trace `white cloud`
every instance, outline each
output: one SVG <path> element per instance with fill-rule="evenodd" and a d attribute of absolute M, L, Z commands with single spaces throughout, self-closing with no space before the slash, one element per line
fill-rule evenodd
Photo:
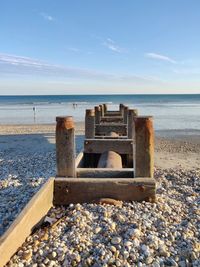
<path fill-rule="evenodd" d="M 88 69 L 74 68 L 62 65 L 52 64 L 36 59 L 28 57 L 18 56 L 14 55 L 2 54 L 0 53 L 0 74 L 12 75 L 11 78 L 15 75 L 26 75 L 30 76 L 34 79 L 35 76 L 56 78 L 62 79 L 66 81 L 67 79 L 69 80 L 73 79 L 78 80 L 83 80 L 98 81 L 98 82 L 102 81 L 114 83 L 131 84 L 135 85 L 138 84 L 158 83 L 163 82 L 156 77 L 146 76 L 142 76 L 135 74 L 128 74 L 114 75 L 116 74 L 102 72 Z"/>
<path fill-rule="evenodd" d="M 39 14 L 46 20 L 50 21 L 54 21 L 55 20 L 52 16 L 47 14 L 43 12 Z"/>
<path fill-rule="evenodd" d="M 103 45 L 114 52 L 119 53 L 125 52 L 124 51 L 124 49 L 120 48 L 112 39 L 108 38 L 103 42 Z"/>
<path fill-rule="evenodd" d="M 146 53 L 145 56 L 149 58 L 156 59 L 154 60 L 159 60 L 167 62 L 174 64 L 175 64 L 178 62 L 173 59 L 167 56 L 155 53 Z"/>

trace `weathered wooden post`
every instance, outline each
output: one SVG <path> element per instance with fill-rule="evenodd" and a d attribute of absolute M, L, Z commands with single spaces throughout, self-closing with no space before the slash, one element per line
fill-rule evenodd
<path fill-rule="evenodd" d="M 129 139 L 133 139 L 134 137 L 134 117 L 139 115 L 138 114 L 138 113 L 137 109 L 129 109 L 128 112 L 128 137 Z"/>
<path fill-rule="evenodd" d="M 95 116 L 94 109 L 86 109 L 85 118 L 85 138 L 88 139 L 93 139 L 95 136 Z"/>
<path fill-rule="evenodd" d="M 60 177 L 75 177 L 75 133 L 73 117 L 69 116 L 65 117 L 56 117 L 56 123 L 57 121 L 56 130 L 56 150 L 57 170 L 57 176 Z"/>
<path fill-rule="evenodd" d="M 135 131 L 135 137 L 134 158 L 134 176 L 137 177 L 149 177 L 153 178 L 154 172 L 154 135 L 153 122 L 153 118 L 150 116 L 136 116 L 138 117 L 134 117 Z"/>
<path fill-rule="evenodd" d="M 124 120 L 124 124 L 127 124 L 128 120 L 128 109 L 130 109 L 126 106 L 124 106 L 123 114 Z"/>
<path fill-rule="evenodd" d="M 99 105 L 101 112 L 101 117 L 104 117 L 104 107 L 101 103 L 101 105 Z"/>
<path fill-rule="evenodd" d="M 119 106 L 119 110 L 122 116 L 123 116 L 124 108 L 124 104 L 120 104 Z"/>
<path fill-rule="evenodd" d="M 107 104 L 103 104 L 104 111 L 104 115 L 107 111 Z"/>
<path fill-rule="evenodd" d="M 100 124 L 101 115 L 101 111 L 100 106 L 95 106 L 95 124 Z"/>

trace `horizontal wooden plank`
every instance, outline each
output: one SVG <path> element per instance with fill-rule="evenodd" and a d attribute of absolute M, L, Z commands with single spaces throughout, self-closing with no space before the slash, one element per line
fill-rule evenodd
<path fill-rule="evenodd" d="M 132 154 L 133 152 L 133 140 L 131 139 L 98 139 L 85 139 L 84 146 L 84 152 L 87 153 L 102 153 L 106 151 L 112 151 L 116 152 L 120 154 Z"/>
<path fill-rule="evenodd" d="M 111 136 L 101 135 L 97 135 L 96 134 L 95 139 L 127 139 L 127 136 Z"/>
<path fill-rule="evenodd" d="M 119 111 L 106 111 L 104 114 L 104 116 L 122 116 L 122 113 Z"/>
<path fill-rule="evenodd" d="M 112 116 L 114 117 L 110 116 L 105 116 L 107 117 L 101 117 L 101 122 L 118 122 L 123 123 L 124 119 L 122 116 Z"/>
<path fill-rule="evenodd" d="M 19 215 L 0 239 L 0 266 L 4 266 L 8 262 L 12 256 L 23 243 L 28 236 L 30 235 L 35 226 L 46 214 L 53 204 L 53 196 L 54 178 L 50 178 L 34 196 L 28 203 Z"/>
<path fill-rule="evenodd" d="M 79 178 L 130 178 L 134 177 L 133 168 L 111 169 L 113 168 L 77 168 L 76 171 L 77 175 L 75 175 Z"/>
<path fill-rule="evenodd" d="M 96 124 L 95 127 L 95 134 L 98 135 L 109 135 L 110 132 L 115 132 L 121 135 L 127 135 L 127 125 L 125 124 L 113 124 L 109 125 L 105 124 Z"/>
<path fill-rule="evenodd" d="M 155 199 L 156 185 L 155 179 L 151 178 L 109 178 L 111 179 L 99 178 L 95 179 L 89 178 L 58 178 L 53 182 L 55 183 L 54 190 L 54 205 L 67 205 L 71 203 L 86 203 L 97 202 L 101 198 L 110 198 L 118 200 L 127 201 L 141 201 L 145 200 L 149 201 Z"/>

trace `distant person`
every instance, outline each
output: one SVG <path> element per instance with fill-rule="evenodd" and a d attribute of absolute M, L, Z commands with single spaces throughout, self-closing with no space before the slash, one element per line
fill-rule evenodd
<path fill-rule="evenodd" d="M 34 124 L 36 120 L 36 107 L 33 107 L 34 117 Z"/>

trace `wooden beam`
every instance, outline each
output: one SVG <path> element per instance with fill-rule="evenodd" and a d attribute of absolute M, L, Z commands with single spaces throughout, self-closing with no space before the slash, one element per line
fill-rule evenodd
<path fill-rule="evenodd" d="M 150 116 L 141 117 L 143 116 L 137 116 L 139 117 L 134 117 L 135 131 L 135 140 L 134 155 L 134 159 L 135 177 L 149 177 L 153 178 L 154 174 L 154 135 L 153 122 L 153 118 Z"/>
<path fill-rule="evenodd" d="M 101 198 L 110 198 L 118 200 L 127 201 L 139 201 L 155 199 L 156 183 L 153 178 L 137 178 L 133 179 L 119 178 L 106 178 L 108 179 L 102 178 L 93 179 L 91 178 L 79 178 L 75 179 L 71 178 L 56 178 L 54 184 L 54 205 L 67 205 L 71 203 L 84 203 L 97 202 Z"/>
<path fill-rule="evenodd" d="M 95 124 L 100 124 L 101 114 L 101 110 L 99 106 L 95 106 Z"/>
<path fill-rule="evenodd" d="M 124 124 L 127 124 L 128 122 L 128 112 L 129 108 L 126 106 L 124 106 L 123 113 Z"/>
<path fill-rule="evenodd" d="M 54 178 L 50 178 L 33 197 L 28 203 L 8 229 L 5 233 L 0 239 L 0 266 L 4 266 L 8 262 L 12 256 L 18 249 L 32 232 L 34 228 L 41 220 L 47 213 L 52 206 L 53 198 Z"/>
<path fill-rule="evenodd" d="M 128 137 L 129 139 L 133 139 L 134 137 L 134 117 L 138 115 L 138 111 L 135 109 L 129 109 L 128 112 Z"/>
<path fill-rule="evenodd" d="M 112 169 L 110 168 L 78 168 L 76 169 L 77 177 L 80 178 L 132 178 L 134 177 L 133 168 Z"/>
<path fill-rule="evenodd" d="M 87 153 L 102 153 L 109 150 L 114 151 L 120 154 L 132 154 L 133 152 L 133 140 L 129 139 L 85 139 L 84 146 L 84 152 Z"/>
<path fill-rule="evenodd" d="M 101 117 L 104 117 L 104 107 L 101 103 L 99 106 L 100 107 L 100 111 Z"/>
<path fill-rule="evenodd" d="M 89 139 L 93 139 L 95 135 L 95 114 L 94 109 L 86 109 L 85 118 L 85 138 Z"/>
<path fill-rule="evenodd" d="M 97 135 L 96 134 L 95 139 L 121 139 L 119 140 L 123 139 L 127 139 L 127 136 L 111 136 L 107 135 L 109 136 L 104 135 L 100 136 L 102 135 Z"/>
<path fill-rule="evenodd" d="M 108 109 L 107 104 L 104 103 L 103 105 L 104 109 L 104 116 L 107 111 L 107 107 Z"/>
<path fill-rule="evenodd" d="M 123 124 L 111 124 L 107 125 L 101 124 L 96 124 L 95 127 L 95 134 L 98 135 L 107 135 L 111 132 L 113 131 L 119 134 L 120 135 L 126 135 L 127 133 L 127 125 Z"/>
<path fill-rule="evenodd" d="M 122 116 L 122 113 L 119 111 L 108 111 L 103 115 L 106 116 L 118 116 L 116 117 Z"/>
<path fill-rule="evenodd" d="M 124 104 L 120 104 L 119 107 L 119 109 L 123 117 L 124 111 L 124 106 L 125 108 Z"/>
<path fill-rule="evenodd" d="M 75 133 L 73 117 L 69 116 L 66 117 L 56 117 L 57 124 L 56 127 L 56 150 L 57 170 L 57 176 L 75 177 Z"/>
<path fill-rule="evenodd" d="M 109 116 L 105 116 L 107 117 L 103 117 L 101 118 L 101 122 L 114 122 L 117 123 L 115 122 L 123 123 L 124 121 L 123 117 L 121 116 L 114 116 L 116 117 Z"/>

